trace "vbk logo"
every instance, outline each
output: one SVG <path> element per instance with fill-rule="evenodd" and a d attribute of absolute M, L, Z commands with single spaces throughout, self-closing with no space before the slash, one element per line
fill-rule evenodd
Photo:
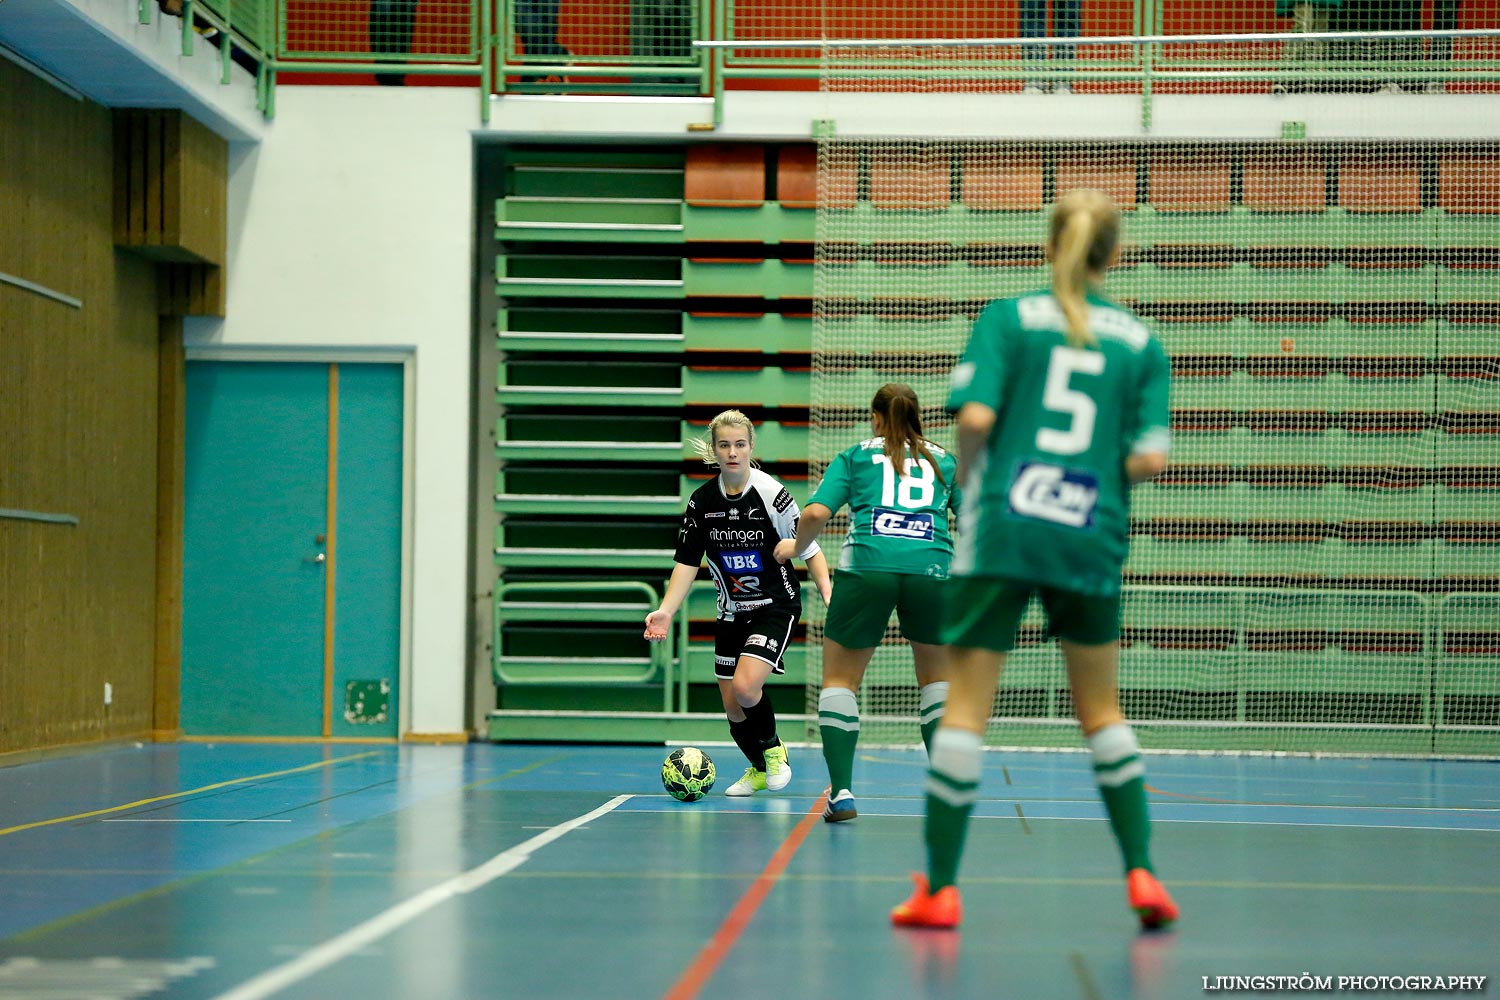
<path fill-rule="evenodd" d="M 728 551 L 721 554 L 721 560 L 725 569 L 732 573 L 758 573 L 762 571 L 761 553 L 755 551 Z"/>
<path fill-rule="evenodd" d="M 895 537 L 922 540 L 932 540 L 934 536 L 934 521 L 931 513 L 910 513 L 897 510 L 875 507 L 873 511 L 872 522 L 872 534 L 878 536 Z"/>
<path fill-rule="evenodd" d="M 1088 528 L 1092 526 L 1098 498 L 1098 480 L 1092 473 L 1082 470 L 1071 470 L 1045 463 L 1023 463 L 1019 468 L 1009 493 L 1009 503 L 1012 511 L 1021 515 L 1077 528 Z"/>

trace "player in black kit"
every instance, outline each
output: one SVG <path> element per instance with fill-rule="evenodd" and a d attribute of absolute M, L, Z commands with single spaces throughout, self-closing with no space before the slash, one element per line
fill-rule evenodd
<path fill-rule="evenodd" d="M 693 441 L 705 463 L 718 466 L 720 474 L 693 492 L 682 518 L 672 573 L 661 606 L 645 617 L 645 638 L 655 641 L 666 638 L 673 617 L 686 599 L 705 556 L 719 596 L 715 643 L 715 670 L 732 737 L 751 763 L 741 778 L 725 790 L 728 796 L 747 796 L 764 789 L 784 789 L 792 775 L 786 749 L 777 735 L 774 711 L 764 685 L 770 674 L 784 672 L 783 658 L 793 627 L 801 613 L 800 587 L 790 565 L 776 562 L 772 554 L 779 540 L 795 538 L 800 510 L 790 494 L 778 481 L 752 465 L 754 431 L 751 423 L 740 411 L 728 410 L 713 418 L 706 439 Z M 832 593 L 828 567 L 816 542 L 800 554 L 826 603 Z"/>

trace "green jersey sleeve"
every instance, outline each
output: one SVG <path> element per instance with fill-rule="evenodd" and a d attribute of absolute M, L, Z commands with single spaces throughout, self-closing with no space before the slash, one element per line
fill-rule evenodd
<path fill-rule="evenodd" d="M 1162 345 L 1153 336 L 1143 354 L 1137 397 L 1136 411 L 1132 416 L 1133 430 L 1130 440 L 1131 453 L 1159 452 L 1168 453 L 1171 443 L 1170 420 L 1170 364 Z"/>
<path fill-rule="evenodd" d="M 947 409 L 955 413 L 969 402 L 979 403 L 998 410 L 1001 402 L 1001 391 L 1007 376 L 1005 344 L 1015 306 L 1012 300 L 998 300 L 986 306 L 976 321 L 963 357 L 952 373 Z"/>
<path fill-rule="evenodd" d="M 851 452 L 847 450 L 838 454 L 829 465 L 821 482 L 812 497 L 808 500 L 808 504 L 817 503 L 826 507 L 835 515 L 850 500 L 851 488 Z"/>

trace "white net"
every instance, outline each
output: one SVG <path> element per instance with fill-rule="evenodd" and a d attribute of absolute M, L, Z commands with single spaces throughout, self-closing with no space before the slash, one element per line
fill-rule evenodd
<path fill-rule="evenodd" d="M 1173 360 L 1174 463 L 1163 477 L 1135 489 L 1122 640 L 1121 697 L 1146 747 L 1416 754 L 1500 754 L 1500 173 L 1500 144 L 1484 142 L 893 141 L 831 136 L 820 141 L 810 460 L 815 481 L 831 457 L 865 434 L 870 396 L 883 381 L 906 381 L 919 392 L 929 437 L 950 443 L 944 403 L 948 373 L 983 303 L 1049 285 L 1042 249 L 1048 205 L 1071 188 L 1100 187 L 1125 210 L 1125 253 L 1105 292 L 1149 320 Z M 1006 669 L 989 736 L 996 744 L 1076 745 L 1062 661 L 1034 612 Z M 990 88 L 989 53 L 848 50 L 828 57 L 827 89 Z M 909 651 L 889 630 L 861 691 L 862 741 L 916 743 L 916 694 Z M 809 710 L 815 709 L 821 625 L 810 627 Z M 926 70 L 862 77 L 852 66 Z M 1378 135 L 1380 96 L 1363 112 Z"/>

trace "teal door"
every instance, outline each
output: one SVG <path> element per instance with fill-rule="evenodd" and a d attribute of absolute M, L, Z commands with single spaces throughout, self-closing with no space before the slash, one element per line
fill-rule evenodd
<path fill-rule="evenodd" d="M 187 366 L 181 719 L 189 736 L 396 737 L 400 646 L 403 373 L 400 365 L 193 361 Z"/>

